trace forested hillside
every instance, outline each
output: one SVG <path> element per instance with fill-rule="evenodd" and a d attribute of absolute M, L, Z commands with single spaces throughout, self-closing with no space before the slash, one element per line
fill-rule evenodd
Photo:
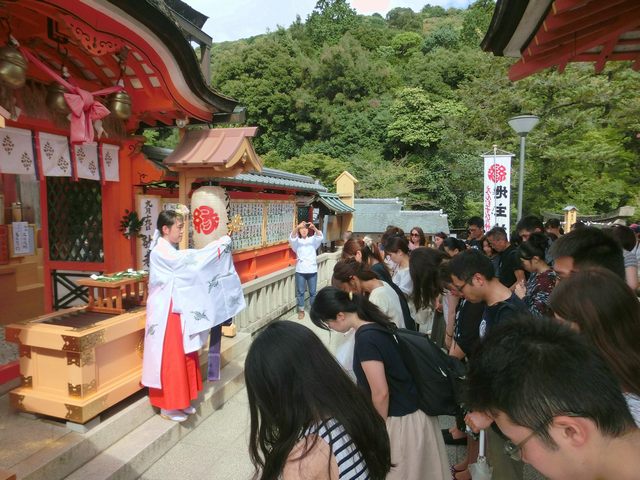
<path fill-rule="evenodd" d="M 344 0 L 319 0 L 312 14 L 283 29 L 245 40 L 214 45 L 212 56 L 212 86 L 247 106 L 249 124 L 261 127 L 254 146 L 267 165 L 320 178 L 327 186 L 345 168 L 359 178 L 359 197 L 399 196 L 407 200 L 408 208 L 445 209 L 455 225 L 481 210 L 481 155 L 494 145 L 517 154 L 519 140 L 507 123 L 507 118 L 527 111 L 539 115 L 542 121 L 528 137 L 524 213 L 558 212 L 569 203 L 585 214 L 608 211 L 625 204 L 637 205 L 640 170 L 640 74 L 625 64 L 611 62 L 602 74 L 594 75 L 592 65 L 569 65 L 563 75 L 549 70 L 512 84 L 506 74 L 512 59 L 497 58 L 480 50 L 479 44 L 491 19 L 494 1 L 478 0 L 466 10 L 448 9 L 426 5 L 419 13 L 407 8 L 392 9 L 385 17 L 357 15 Z"/>

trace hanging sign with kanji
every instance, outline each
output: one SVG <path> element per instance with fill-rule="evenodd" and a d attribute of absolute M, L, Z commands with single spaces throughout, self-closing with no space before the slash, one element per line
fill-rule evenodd
<path fill-rule="evenodd" d="M 496 226 L 503 227 L 508 234 L 510 231 L 510 210 L 511 188 L 511 163 L 512 155 L 504 155 L 488 154 L 483 156 L 484 160 L 484 188 L 483 192 L 484 204 L 483 214 L 485 229 L 487 231 Z"/>

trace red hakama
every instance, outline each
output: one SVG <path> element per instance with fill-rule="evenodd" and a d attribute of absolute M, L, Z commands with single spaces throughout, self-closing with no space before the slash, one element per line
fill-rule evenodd
<path fill-rule="evenodd" d="M 170 306 L 163 346 L 161 369 L 161 389 L 149 388 L 149 398 L 152 405 L 161 409 L 170 410 L 184 409 L 190 406 L 192 400 L 198 399 L 198 392 L 202 390 L 202 379 L 200 369 L 198 352 L 184 353 L 182 328 L 180 315 L 171 311 L 172 307 Z"/>

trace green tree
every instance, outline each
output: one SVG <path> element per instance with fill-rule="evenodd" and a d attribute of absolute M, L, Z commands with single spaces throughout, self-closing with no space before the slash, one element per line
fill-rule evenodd
<path fill-rule="evenodd" d="M 434 146 L 441 140 L 446 126 L 444 122 L 445 117 L 459 115 L 465 110 L 457 101 L 446 99 L 434 100 L 420 88 L 405 88 L 400 90 L 391 109 L 392 121 L 387 130 L 387 134 L 390 144 L 390 150 L 397 155 L 403 155 L 412 151 L 419 152 Z"/>
<path fill-rule="evenodd" d="M 495 6 L 494 0 L 477 0 L 464 12 L 464 16 L 461 34 L 461 41 L 471 46 L 478 46 L 484 37 L 489 27 Z"/>
<path fill-rule="evenodd" d="M 347 163 L 341 160 L 322 154 L 313 153 L 311 154 L 303 154 L 297 157 L 282 160 L 275 155 L 270 155 L 267 166 L 312 177 L 319 180 L 324 185 L 331 189 L 334 187 L 334 179 L 344 171 L 348 169 Z"/>
<path fill-rule="evenodd" d="M 424 39 L 420 34 L 413 32 L 403 32 L 394 36 L 391 42 L 391 46 L 397 56 L 402 57 L 410 55 L 419 51 Z"/>
<path fill-rule="evenodd" d="M 437 48 L 453 49 L 457 47 L 459 42 L 459 34 L 451 24 L 444 24 L 437 27 L 425 38 L 422 46 L 422 50 L 424 53 L 428 53 Z"/>
<path fill-rule="evenodd" d="M 326 43 L 330 44 L 334 44 L 341 38 L 343 34 L 352 29 L 356 24 L 357 13 L 350 7 L 346 0 L 318 0 L 314 9 L 307 19 L 306 26 L 307 34 L 316 48 Z"/>
<path fill-rule="evenodd" d="M 390 27 L 400 30 L 422 32 L 422 20 L 420 16 L 410 8 L 406 7 L 396 7 L 389 11 L 386 16 L 386 19 Z"/>

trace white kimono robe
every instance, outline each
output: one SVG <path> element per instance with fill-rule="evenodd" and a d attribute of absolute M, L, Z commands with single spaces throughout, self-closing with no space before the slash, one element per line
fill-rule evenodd
<path fill-rule="evenodd" d="M 184 351 L 188 353 L 196 351 L 205 345 L 211 328 L 233 317 L 246 307 L 240 280 L 235 270 L 231 250 L 231 238 L 226 235 L 200 249 L 177 250 L 162 237 L 150 253 L 149 295 L 147 300 L 142 379 L 142 385 L 155 388 L 161 388 L 161 369 L 163 345 L 170 305 L 173 301 L 172 311 L 181 315 Z"/>

